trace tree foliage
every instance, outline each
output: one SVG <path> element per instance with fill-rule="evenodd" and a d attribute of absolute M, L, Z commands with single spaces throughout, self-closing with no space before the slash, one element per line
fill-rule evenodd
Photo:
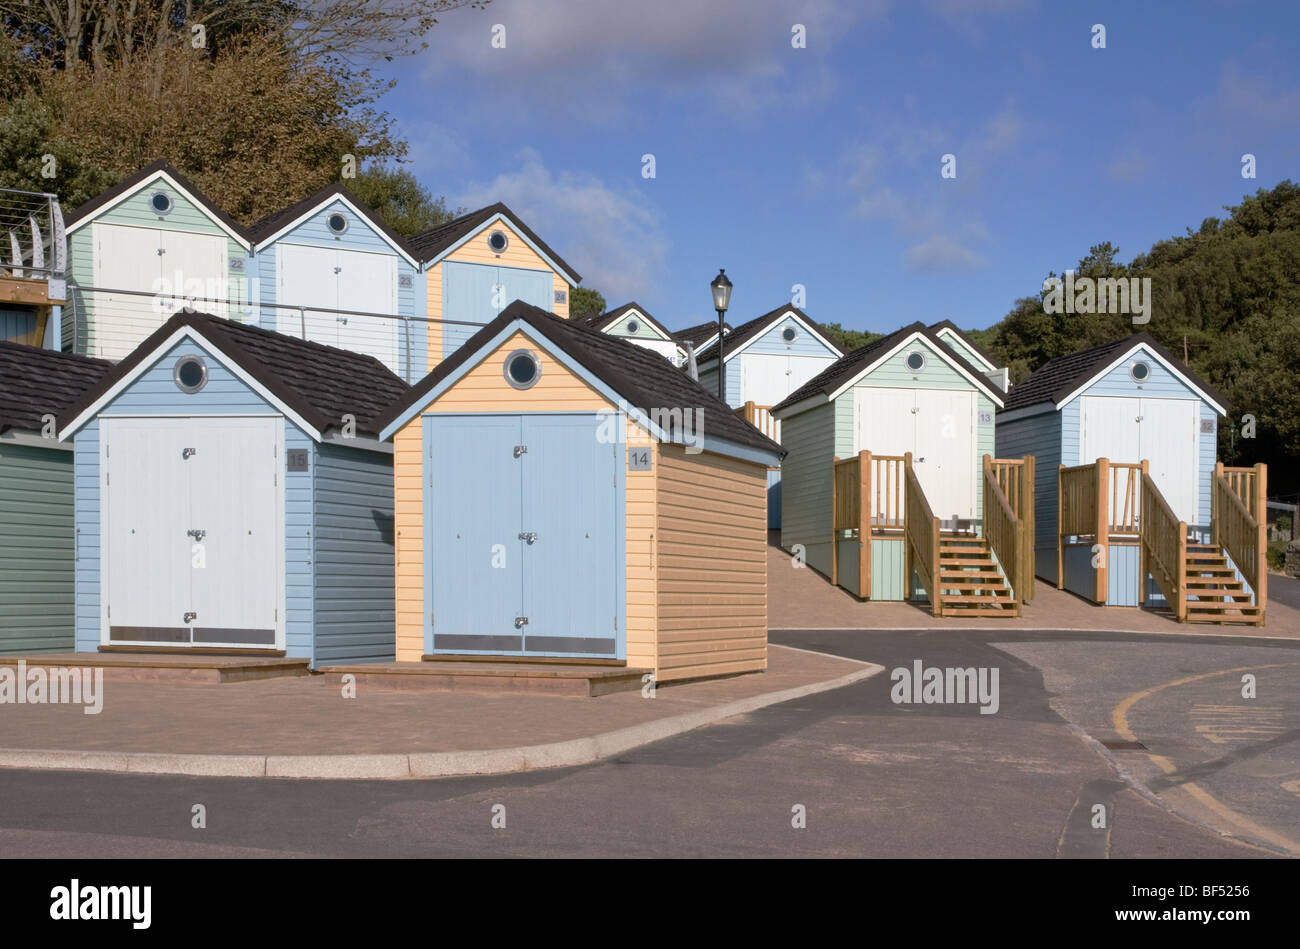
<path fill-rule="evenodd" d="M 349 189 L 363 201 L 403 237 L 409 237 L 465 213 L 463 208 L 449 212 L 444 196 L 434 197 L 410 172 L 400 168 L 381 165 L 360 171 L 356 178 L 345 183 Z"/>
<path fill-rule="evenodd" d="M 837 322 L 820 324 L 827 336 L 840 346 L 846 353 L 862 347 L 881 338 L 884 334 L 847 329 Z"/>
<path fill-rule="evenodd" d="M 579 286 L 574 287 L 570 296 L 569 313 L 571 319 L 578 319 L 601 315 L 607 311 L 607 304 L 604 296 L 594 289 Z"/>

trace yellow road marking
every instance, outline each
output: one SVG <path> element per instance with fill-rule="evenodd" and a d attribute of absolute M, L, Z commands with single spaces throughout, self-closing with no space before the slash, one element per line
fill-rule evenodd
<path fill-rule="evenodd" d="M 1186 782 L 1176 786 L 1233 826 L 1251 836 L 1283 848 L 1292 853 L 1300 853 L 1300 843 L 1255 822 L 1219 801 L 1194 782 Z M 1112 711 L 1112 721 L 1116 731 L 1125 741 L 1138 741 L 1128 722 L 1128 712 L 1140 701 L 1163 690 L 1218 676 L 1296 665 L 1298 663 L 1281 663 L 1269 665 L 1240 667 L 1182 678 L 1136 692 L 1121 701 Z M 1167 774 L 1174 774 L 1178 768 L 1171 760 L 1160 755 L 1148 754 L 1149 759 Z"/>

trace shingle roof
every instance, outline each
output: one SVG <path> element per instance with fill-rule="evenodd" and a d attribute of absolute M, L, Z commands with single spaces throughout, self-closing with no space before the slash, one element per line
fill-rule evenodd
<path fill-rule="evenodd" d="M 219 220 L 246 241 L 251 242 L 248 230 L 240 225 L 223 210 L 211 201 L 189 180 L 163 159 L 158 159 L 79 206 L 65 217 L 65 228 L 70 228 L 122 195 L 131 191 L 139 185 L 159 172 L 165 172 L 196 201 L 209 211 Z"/>
<path fill-rule="evenodd" d="M 1225 397 L 1187 367 L 1181 365 L 1173 355 L 1146 332 L 1139 332 L 1123 338 L 1099 345 L 1079 352 L 1056 357 L 1046 362 L 1022 382 L 1013 386 L 1002 411 L 1008 411 L 1046 402 L 1058 404 L 1087 380 L 1139 344 L 1145 344 L 1161 355 L 1168 363 L 1190 383 L 1208 395 L 1226 409 L 1230 407 Z"/>
<path fill-rule="evenodd" d="M 602 332 L 616 322 L 627 313 L 632 310 L 636 310 L 646 321 L 659 330 L 670 340 L 674 339 L 673 334 L 668 330 L 647 310 L 636 302 L 632 301 L 598 316 L 588 317 L 580 322 Z"/>
<path fill-rule="evenodd" d="M 0 341 L 0 432 L 11 430 L 39 433 L 43 428 L 43 416 L 49 414 L 57 416 L 77 401 L 113 367 L 110 361 L 32 347 L 9 341 Z"/>
<path fill-rule="evenodd" d="M 498 213 L 508 218 L 513 226 L 540 249 L 573 278 L 575 283 L 580 282 L 581 276 L 531 230 L 528 226 L 503 203 L 498 202 L 489 206 L 473 211 L 413 236 L 408 242 L 415 255 L 424 264 L 437 257 L 445 250 L 476 230 Z"/>
<path fill-rule="evenodd" d="M 406 240 L 395 231 L 366 204 L 349 191 L 340 183 L 334 183 L 306 198 L 270 215 L 251 225 L 248 231 L 250 238 L 259 243 L 314 208 L 327 203 L 337 197 L 342 197 L 357 207 L 376 230 L 380 231 L 412 258 L 418 257 Z"/>
<path fill-rule="evenodd" d="M 789 305 L 783 305 L 737 327 L 725 336 L 724 340 L 728 353 L 734 353 L 736 349 L 765 331 L 787 313 L 793 313 L 821 334 L 837 353 L 843 354 L 843 350 L 826 332 L 822 327 L 799 308 Z M 715 340 L 704 352 L 697 354 L 697 361 L 700 365 L 717 359 L 718 344 Z"/>
<path fill-rule="evenodd" d="M 376 422 L 382 430 L 413 406 L 421 404 L 437 385 L 477 355 L 497 334 L 516 320 L 526 323 L 611 388 L 628 403 L 644 411 L 701 409 L 706 435 L 763 451 L 784 455 L 783 449 L 753 426 L 739 418 L 732 409 L 655 352 L 516 300 L 386 411 Z"/>
<path fill-rule="evenodd" d="M 358 434 L 376 436 L 380 430 L 375 421 L 380 412 L 411 388 L 376 358 L 274 332 L 206 314 L 181 312 L 174 315 L 114 368 L 58 420 L 61 429 L 139 365 L 160 355 L 158 349 L 179 329 L 190 326 L 320 433 L 342 426 L 343 415 L 354 415 Z"/>
<path fill-rule="evenodd" d="M 974 341 L 950 320 L 946 319 L 930 325 L 929 329 L 937 335 L 940 330 L 945 328 L 954 332 L 963 342 L 995 368 L 1001 368 L 997 359 L 990 353 Z"/>
<path fill-rule="evenodd" d="M 714 337 L 717 332 L 717 321 L 713 320 L 683 329 L 672 332 L 672 337 L 680 342 L 690 342 L 698 348 L 701 343 Z M 724 329 L 728 334 L 731 330 L 730 325 L 724 322 Z"/>
<path fill-rule="evenodd" d="M 985 376 L 984 372 L 947 346 L 932 330 L 920 322 L 915 322 L 853 351 L 837 360 L 770 410 L 776 412 L 818 394 L 829 396 L 910 335 L 918 333 L 928 340 L 933 347 L 958 363 L 966 372 L 1000 400 L 1006 399 L 1003 390 Z"/>

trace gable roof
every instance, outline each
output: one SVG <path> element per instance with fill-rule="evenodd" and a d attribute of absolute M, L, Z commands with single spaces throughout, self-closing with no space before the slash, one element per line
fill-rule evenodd
<path fill-rule="evenodd" d="M 639 304 L 633 301 L 600 315 L 589 317 L 582 321 L 587 325 L 602 332 L 617 322 L 630 311 L 635 310 L 648 323 L 664 334 L 665 341 L 676 341 L 672 333 L 668 330 L 643 307 Z"/>
<path fill-rule="evenodd" d="M 60 434 L 78 427 L 146 369 L 181 338 L 192 336 L 216 349 L 276 401 L 305 421 L 317 437 L 341 426 L 344 414 L 355 416 L 357 434 L 376 436 L 379 430 L 375 420 L 383 409 L 409 390 L 409 386 L 374 357 L 316 343 L 207 314 L 177 312 L 59 417 Z"/>
<path fill-rule="evenodd" d="M 705 343 L 715 338 L 717 334 L 717 321 L 713 320 L 672 332 L 671 337 L 683 343 L 690 342 L 698 349 L 702 343 Z M 731 331 L 731 326 L 724 322 L 724 330 L 728 335 Z"/>
<path fill-rule="evenodd" d="M 111 369 L 113 364 L 109 361 L 28 346 L 10 341 L 0 341 L 0 433 L 8 431 L 40 432 L 43 428 L 43 416 L 50 414 L 57 416 L 74 404 Z"/>
<path fill-rule="evenodd" d="M 340 198 L 368 221 L 373 229 L 384 236 L 394 248 L 404 255 L 418 268 L 415 252 L 404 238 L 395 231 L 366 204 L 349 191 L 343 184 L 335 182 L 304 199 L 263 218 L 248 228 L 249 237 L 259 245 L 271 242 L 316 210 Z"/>
<path fill-rule="evenodd" d="M 471 363 L 496 336 L 518 320 L 566 354 L 632 406 L 644 411 L 701 409 L 708 435 L 743 447 L 782 456 L 782 448 L 735 414 L 734 410 L 653 351 L 519 301 L 514 301 L 375 421 L 383 434 L 402 418 L 422 408 L 438 385 Z"/>
<path fill-rule="evenodd" d="M 115 204 L 127 197 L 143 184 L 160 175 L 165 175 L 198 206 L 205 211 L 247 248 L 251 247 L 252 241 L 248 231 L 210 200 L 189 180 L 163 159 L 158 159 L 79 206 L 65 217 L 65 232 L 69 234 L 89 221 L 99 211 Z"/>
<path fill-rule="evenodd" d="M 791 305 L 783 305 L 737 327 L 725 336 L 724 341 L 727 348 L 726 360 L 730 358 L 744 345 L 755 339 L 787 314 L 792 314 L 805 323 L 827 343 L 835 353 L 843 355 L 844 351 L 835 341 L 828 336 L 823 328 L 799 308 Z M 705 351 L 697 355 L 697 364 L 702 365 L 717 359 L 718 344 L 716 339 Z"/>
<path fill-rule="evenodd" d="M 994 356 L 974 341 L 950 320 L 946 319 L 930 325 L 929 329 L 942 339 L 940 332 L 945 329 L 950 330 L 967 346 L 989 364 L 991 370 L 1002 368 Z"/>
<path fill-rule="evenodd" d="M 517 231 L 570 277 L 573 284 L 581 283 L 581 276 L 531 230 L 520 218 L 503 203 L 498 202 L 424 231 L 410 238 L 408 243 L 421 263 L 426 265 L 437 260 L 459 243 L 480 229 L 498 215 L 506 218 Z"/>
<path fill-rule="evenodd" d="M 1049 360 L 1022 382 L 1014 386 L 1005 404 L 1003 412 L 1049 402 L 1058 408 L 1094 377 L 1124 358 L 1138 346 L 1145 346 L 1159 356 L 1166 369 L 1181 377 L 1194 390 L 1226 413 L 1231 408 L 1226 398 L 1187 367 L 1181 365 L 1173 355 L 1146 332 L 1141 332 L 1075 353 L 1063 355 Z"/>
<path fill-rule="evenodd" d="M 952 361 L 962 373 L 968 376 L 976 387 L 984 389 L 998 404 L 1004 402 L 1006 395 L 1001 388 L 986 377 L 983 371 L 946 345 L 931 329 L 921 322 L 915 322 L 847 354 L 829 366 L 771 409 L 773 414 L 814 396 L 823 395 L 830 399 L 856 378 L 871 369 L 883 358 L 913 335 L 919 335 L 930 343 L 939 355 Z"/>

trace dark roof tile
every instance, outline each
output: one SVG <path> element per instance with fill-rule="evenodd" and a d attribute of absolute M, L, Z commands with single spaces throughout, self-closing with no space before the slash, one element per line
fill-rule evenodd
<path fill-rule="evenodd" d="M 77 401 L 113 368 L 110 361 L 32 347 L 9 341 L 0 341 L 0 432 L 12 430 L 37 433 L 43 430 L 43 417 L 48 414 L 58 416 Z"/>

